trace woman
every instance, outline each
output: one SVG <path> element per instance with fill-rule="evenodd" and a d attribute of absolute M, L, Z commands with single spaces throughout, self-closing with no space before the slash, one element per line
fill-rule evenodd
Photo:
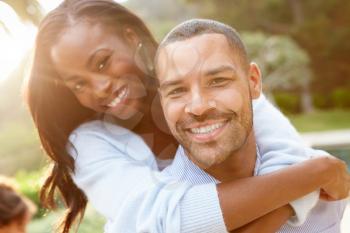
<path fill-rule="evenodd" d="M 33 203 L 28 200 L 15 191 L 14 186 L 9 180 L 5 178 L 0 176 L 0 233 L 26 233 L 26 227 L 35 211 L 35 207 Z"/>
<path fill-rule="evenodd" d="M 41 24 L 39 29 L 33 66 L 28 85 L 28 103 L 44 149 L 52 160 L 53 168 L 42 189 L 41 198 L 44 204 L 50 208 L 55 207 L 54 193 L 59 191 L 68 209 L 67 214 L 62 224 L 62 232 L 68 232 L 76 218 L 83 215 L 88 198 L 92 203 L 108 220 L 106 231 L 113 229 L 117 232 L 197 232 L 206 228 L 208 232 L 217 232 L 236 229 L 320 187 L 327 189 L 326 184 L 331 181 L 330 176 L 341 163 L 319 158 L 274 174 L 253 178 L 238 182 L 193 186 L 173 180 L 159 171 L 172 160 L 178 144 L 168 131 L 157 96 L 157 84 L 153 74 L 153 59 L 157 45 L 149 31 L 141 20 L 123 7 L 111 1 L 66 1 L 48 15 Z M 254 123 L 259 127 L 272 127 L 265 123 L 277 122 L 282 127 L 281 134 L 289 133 L 289 142 L 283 142 L 283 137 L 274 136 L 276 140 L 282 140 L 282 148 L 294 163 L 305 159 L 304 149 L 292 145 L 300 143 L 298 136 L 285 118 L 275 109 L 270 106 L 268 112 L 261 110 L 268 106 L 265 99 L 260 101 L 260 112 L 255 110 L 255 115 L 264 119 Z M 251 209 L 245 204 L 230 198 L 234 192 L 236 196 L 243 192 L 247 200 L 261 200 Z M 223 216 L 230 216 L 242 209 L 243 221 L 237 223 L 234 219 L 226 218 L 224 223 Z M 273 152 L 261 146 L 263 158 L 273 158 Z M 258 129 L 258 146 L 264 145 L 264 132 Z M 261 193 L 247 193 L 248 187 L 256 187 Z M 201 218 L 203 212 L 210 212 L 209 218 Z M 279 198 L 270 198 L 280 193 Z M 267 170 L 276 170 L 270 166 Z M 260 203 L 269 203 L 268 207 Z"/>

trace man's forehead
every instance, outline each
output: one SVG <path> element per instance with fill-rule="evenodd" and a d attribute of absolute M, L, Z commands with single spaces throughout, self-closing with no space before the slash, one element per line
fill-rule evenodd
<path fill-rule="evenodd" d="M 189 73 L 195 71 L 201 71 L 201 69 L 219 66 L 221 62 L 231 63 L 233 62 L 232 51 L 230 48 L 226 38 L 223 34 L 213 33 L 207 33 L 184 40 L 171 43 L 161 48 L 157 60 L 157 66 L 158 74 L 160 79 L 169 78 L 174 75 L 179 76 L 184 76 Z"/>
<path fill-rule="evenodd" d="M 202 52 L 202 53 L 208 51 L 216 50 L 223 47 L 227 48 L 229 45 L 225 36 L 225 35 L 218 33 L 206 33 L 191 37 L 187 39 L 178 41 L 171 42 L 167 44 L 161 48 L 161 53 L 162 51 L 163 55 L 168 54 L 166 55 L 172 54 L 177 50 L 181 49 L 182 48 L 187 48 L 187 49 L 191 47 L 193 49 Z"/>

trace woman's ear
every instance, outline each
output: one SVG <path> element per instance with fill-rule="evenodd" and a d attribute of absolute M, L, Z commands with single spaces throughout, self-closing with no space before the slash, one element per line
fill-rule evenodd
<path fill-rule="evenodd" d="M 138 36 L 136 32 L 129 27 L 125 26 L 124 29 L 124 37 L 126 42 L 134 52 L 134 60 L 136 64 L 144 73 L 149 75 L 154 76 L 154 67 L 153 60 L 154 54 L 150 52 L 145 43 L 147 41 L 142 41 L 140 37 Z"/>
<path fill-rule="evenodd" d="M 261 72 L 257 64 L 252 62 L 249 66 L 249 78 L 248 76 L 249 82 L 249 86 L 252 98 L 255 99 L 256 99 L 260 96 L 262 88 L 262 81 Z"/>
<path fill-rule="evenodd" d="M 131 48 L 137 48 L 137 47 L 141 41 L 136 32 L 129 27 L 127 26 L 125 26 L 123 30 L 123 33 L 125 40 Z"/>

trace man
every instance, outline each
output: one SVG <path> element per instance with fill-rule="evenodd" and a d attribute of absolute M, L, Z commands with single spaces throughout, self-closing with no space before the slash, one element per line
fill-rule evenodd
<path fill-rule="evenodd" d="M 159 79 L 162 105 L 170 130 L 182 146 L 177 154 L 171 167 L 167 168 L 167 172 L 195 184 L 211 182 L 228 181 L 234 179 L 240 179 L 258 174 L 260 157 L 256 145 L 253 128 L 252 101 L 260 96 L 261 88 L 261 75 L 257 65 L 249 62 L 244 46 L 236 32 L 229 26 L 211 20 L 192 20 L 181 24 L 169 33 L 160 45 L 156 59 L 157 75 Z M 345 201 L 329 202 L 319 201 L 303 225 L 297 227 L 284 224 L 279 232 L 340 232 L 340 223 L 345 205 Z M 186 176 L 182 173 L 186 169 Z"/>

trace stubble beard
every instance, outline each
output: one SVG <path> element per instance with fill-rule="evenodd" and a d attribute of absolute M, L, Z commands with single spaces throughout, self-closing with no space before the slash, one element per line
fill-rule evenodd
<path fill-rule="evenodd" d="M 188 157 L 198 166 L 203 169 L 207 169 L 215 165 L 217 165 L 223 162 L 238 150 L 245 144 L 248 137 L 252 129 L 252 110 L 250 105 L 248 111 L 244 111 L 243 113 L 238 116 L 237 114 L 233 114 L 227 123 L 226 127 L 222 133 L 217 140 L 205 143 L 198 143 L 191 140 L 180 123 L 176 125 L 176 132 L 173 133 L 175 137 L 184 148 L 186 152 Z"/>

